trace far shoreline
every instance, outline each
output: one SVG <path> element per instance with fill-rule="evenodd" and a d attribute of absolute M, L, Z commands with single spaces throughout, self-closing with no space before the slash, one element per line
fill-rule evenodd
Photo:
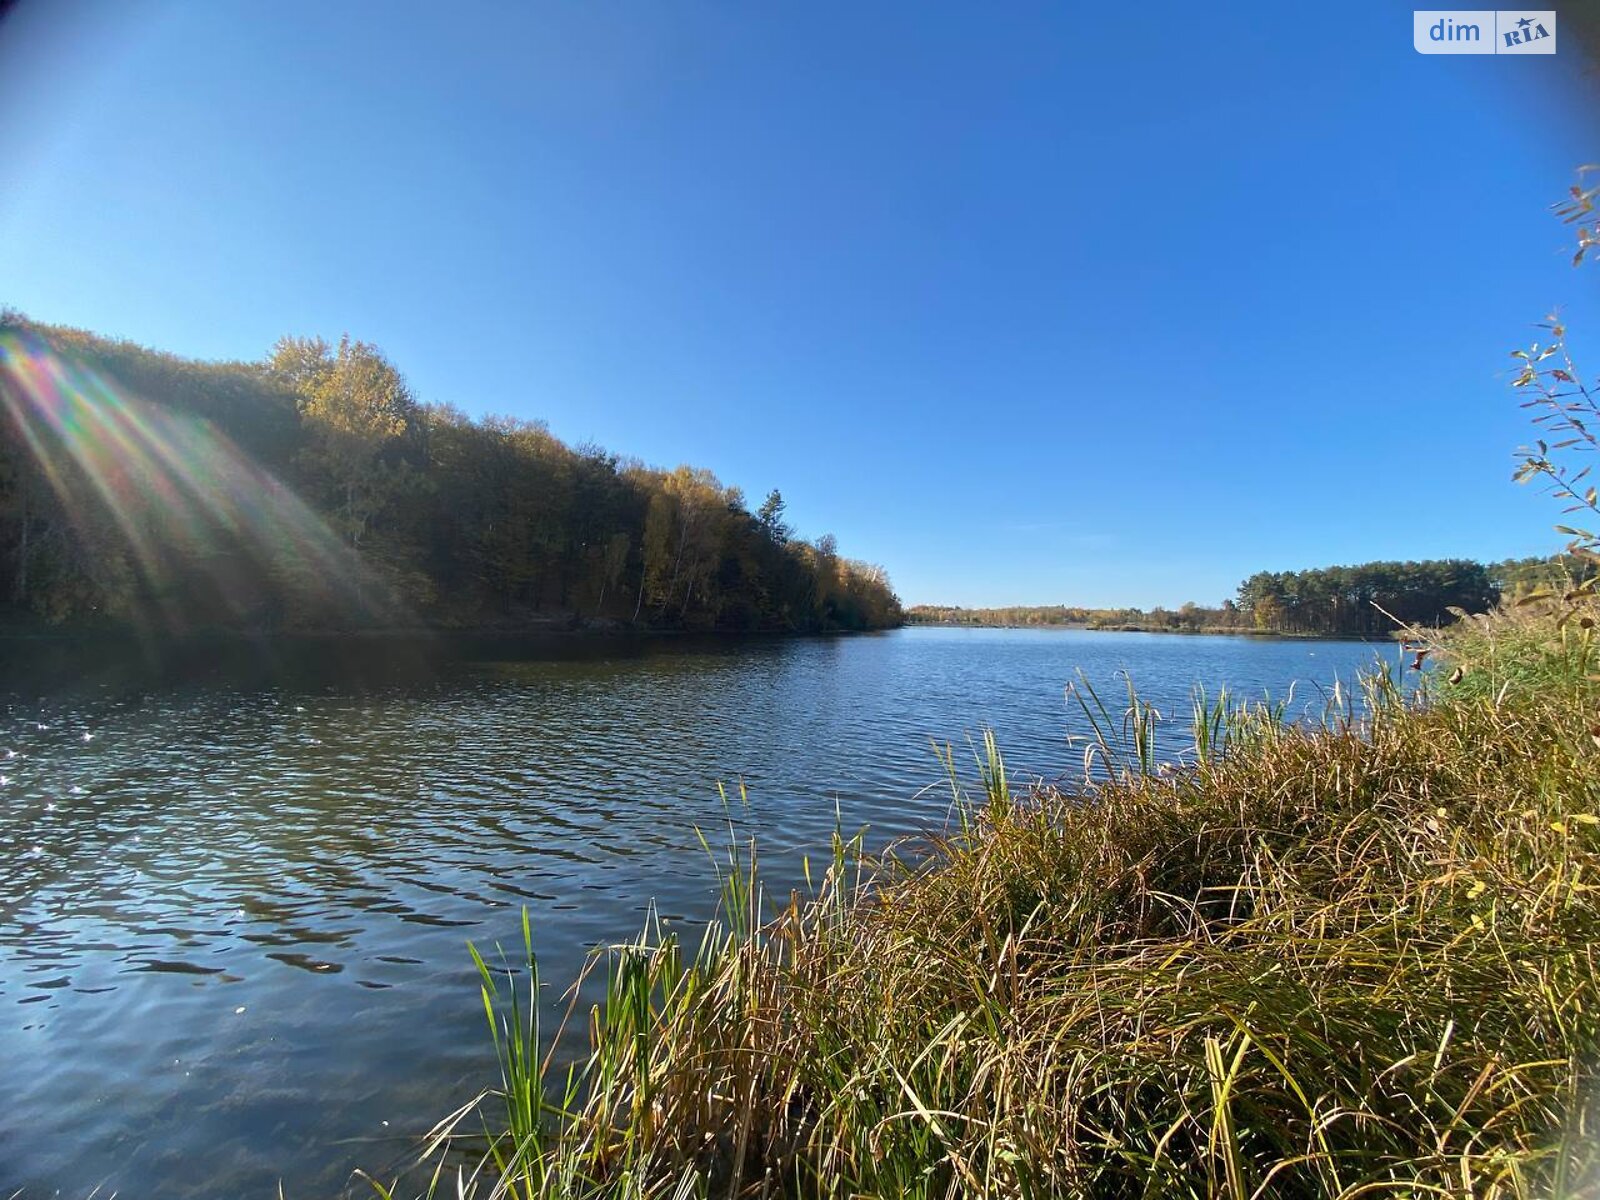
<path fill-rule="evenodd" d="M 431 624 L 310 629 L 282 628 L 245 629 L 218 627 L 183 630 L 140 628 L 128 625 L 50 625 L 19 622 L 0 624 L 0 644 L 138 642 L 154 638 L 187 645 L 338 641 L 497 639 L 567 642 L 610 639 L 648 641 L 703 638 L 713 640 L 809 638 L 883 634 L 902 629 L 939 629 L 1111 633 L 1183 636 L 1231 636 L 1256 640 L 1357 642 L 1388 645 L 1405 639 L 1398 629 L 1388 636 L 1218 628 L 1168 629 L 1055 622 L 1044 624 L 913 621 L 870 629 L 770 629 L 688 628 L 673 626 L 636 626 L 619 621 L 581 622 L 554 619 L 516 623 L 459 626 Z"/>
<path fill-rule="evenodd" d="M 1213 628 L 1175 629 L 1154 629 L 1130 625 L 1118 626 L 1099 626 L 1086 623 L 1048 623 L 1034 624 L 907 621 L 902 628 L 934 628 L 980 630 L 991 629 L 1105 633 L 1131 633 L 1184 636 L 1234 636 L 1265 640 L 1306 641 L 1345 641 L 1384 644 L 1401 640 L 1400 631 L 1387 636 L 1352 634 Z"/>

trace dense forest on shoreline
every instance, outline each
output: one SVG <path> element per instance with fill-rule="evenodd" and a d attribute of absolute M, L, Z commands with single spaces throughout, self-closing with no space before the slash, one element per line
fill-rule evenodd
<path fill-rule="evenodd" d="M 1547 587 L 1559 590 L 1592 576 L 1595 564 L 1582 557 L 1565 554 L 1542 558 L 1511 559 L 1489 564 L 1459 559 L 1400 562 L 1388 561 L 1296 571 L 1256 573 L 1241 583 L 1237 595 L 1212 608 L 1189 602 L 1176 609 L 1092 608 L 1065 605 L 982 608 L 922 605 L 907 609 L 906 620 L 913 624 L 1025 627 L 1074 626 L 1101 629 L 1176 632 L 1266 633 L 1351 637 L 1384 637 L 1396 630 L 1396 621 L 1407 625 L 1442 626 L 1455 619 L 1452 610 L 1489 611 L 1503 598 L 1513 599 Z"/>
<path fill-rule="evenodd" d="M 831 535 L 805 541 L 791 530 L 777 489 L 752 512 L 742 493 L 697 467 L 663 470 L 590 446 L 567 446 L 540 423 L 498 416 L 474 421 L 458 409 L 420 402 L 381 351 L 361 341 L 284 338 L 263 362 L 200 362 L 0 313 L 0 608 L 12 624 L 138 626 L 168 632 L 207 630 L 274 631 L 416 626 L 466 628 L 594 625 L 793 632 L 889 627 L 901 623 L 901 607 L 882 568 L 844 558 Z"/>
<path fill-rule="evenodd" d="M 795 537 L 776 489 L 755 509 L 706 469 L 657 469 L 592 446 L 567 446 L 540 423 L 498 416 L 474 420 L 457 409 L 420 402 L 381 351 L 360 341 L 284 338 L 263 362 L 201 362 L 0 313 L 0 619 L 19 624 L 256 632 L 428 626 L 446 628 L 625 627 L 787 632 L 881 628 L 910 623 L 1383 637 L 1399 622 L 1433 626 L 1544 586 L 1587 578 L 1594 565 L 1572 555 L 1481 563 L 1462 559 L 1384 562 L 1252 575 L 1221 605 L 1110 609 L 1065 605 L 980 608 L 922 605 L 903 612 L 882 568 L 841 557 L 833 537 Z"/>

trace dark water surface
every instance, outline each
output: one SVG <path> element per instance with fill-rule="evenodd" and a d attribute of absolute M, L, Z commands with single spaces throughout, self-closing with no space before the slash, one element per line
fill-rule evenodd
<path fill-rule="evenodd" d="M 996 728 L 1015 774 L 1054 777 L 1082 770 L 1066 736 L 1085 731 L 1063 688 L 1081 666 L 1116 709 L 1122 668 L 1169 717 L 1176 746 L 1194 682 L 1280 696 L 1296 684 L 1296 708 L 1393 648 L 1344 643 L 1053 631 L 927 629 L 834 639 L 505 642 L 358 640 L 191 647 L 154 662 L 129 646 L 10 641 L 0 653 L 0 1195 L 232 1197 L 318 1197 L 340 1193 L 355 1165 L 388 1170 L 406 1157 L 412 1137 L 491 1078 L 468 941 L 515 943 L 521 906 L 530 908 L 546 978 L 565 986 L 591 946 L 635 934 L 651 898 L 668 918 L 704 917 L 714 888 L 694 826 L 726 831 L 716 782 L 749 786 L 740 825 L 760 838 L 770 881 L 787 886 L 802 853 L 824 852 L 838 809 L 847 832 L 869 824 L 873 841 L 942 825 L 949 805 L 929 739 L 965 744 L 986 723 Z"/>

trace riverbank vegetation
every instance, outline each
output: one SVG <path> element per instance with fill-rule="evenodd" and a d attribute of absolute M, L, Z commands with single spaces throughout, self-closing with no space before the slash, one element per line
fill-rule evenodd
<path fill-rule="evenodd" d="M 723 916 L 695 949 L 657 926 L 595 960 L 607 979 L 603 1003 L 574 1022 L 590 1053 L 559 1081 L 541 1056 L 536 1004 L 493 965 L 482 972 L 504 1078 L 484 1112 L 490 1148 L 439 1186 L 487 1195 L 606 1196 L 1579 1196 L 1600 1183 L 1600 744 L 1600 659 L 1593 598 L 1545 598 L 1466 621 L 1433 638 L 1442 665 L 1413 697 L 1382 673 L 1367 680 L 1363 704 L 1335 695 L 1318 726 L 1285 726 L 1278 711 L 1198 699 L 1190 764 L 1163 770 L 1149 755 L 1151 711 L 1134 699 L 1122 725 L 1090 694 L 1087 792 L 1013 787 L 991 742 L 975 795 L 958 794 L 959 821 L 949 834 L 873 859 L 842 841 L 809 896 L 772 906 L 762 894 L 754 847 L 734 846 L 722 868 Z M 477 1146 L 464 1113 L 435 1148 Z"/>
<path fill-rule="evenodd" d="M 492 416 L 481 420 L 418 399 L 382 352 L 360 341 L 284 338 L 264 362 L 201 363 L 9 314 L 0 325 L 0 615 L 14 623 L 142 625 L 163 633 L 197 629 L 288 630 L 408 625 L 512 628 L 588 624 L 707 629 L 803 631 L 882 628 L 900 623 L 900 607 L 883 569 L 843 557 L 831 535 L 802 540 L 790 526 L 777 489 L 755 506 L 703 468 L 658 469 L 593 446 L 567 446 L 540 423 Z"/>
<path fill-rule="evenodd" d="M 1342 637 L 1385 638 L 1393 635 L 1397 623 L 1435 627 L 1455 620 L 1454 611 L 1480 612 L 1543 588 L 1567 586 L 1594 576 L 1594 563 L 1571 553 L 1542 558 L 1526 558 L 1486 564 L 1461 559 L 1412 562 L 1380 562 L 1297 571 L 1259 572 L 1241 583 L 1236 596 L 1212 608 L 1189 602 L 1176 609 L 1092 608 L 1065 605 L 986 608 L 922 605 L 908 608 L 905 619 L 911 624 L 1023 627 L 1075 626 L 1093 629 L 1188 633 L 1255 633 Z"/>

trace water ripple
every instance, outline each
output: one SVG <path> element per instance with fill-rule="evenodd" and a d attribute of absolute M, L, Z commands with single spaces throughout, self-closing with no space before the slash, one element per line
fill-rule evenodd
<path fill-rule="evenodd" d="M 1193 680 L 1246 693 L 1351 675 L 1374 649 L 1345 644 L 1028 632 L 912 630 L 881 637 L 755 642 L 635 641 L 519 646 L 424 643 L 197 650 L 192 660 L 132 665 L 102 648 L 6 644 L 0 707 L 0 1013 L 10 1069 L 0 1073 L 0 1191 L 51 1194 L 271 1195 L 336 1193 L 375 1143 L 416 1132 L 488 1076 L 466 940 L 515 942 L 519 909 L 531 908 L 549 980 L 571 979 L 590 947 L 633 934 L 651 900 L 672 920 L 703 919 L 713 897 L 697 826 L 716 844 L 732 821 L 762 838 L 766 866 L 783 889 L 835 828 L 870 825 L 877 840 L 940 826 L 950 805 L 931 743 L 951 743 L 964 763 L 982 724 L 995 726 L 1017 775 L 1052 778 L 1077 766 L 1068 734 L 1084 732 L 1063 691 L 1079 666 L 1114 693 L 1124 667 L 1166 714 L 1185 714 Z"/>

